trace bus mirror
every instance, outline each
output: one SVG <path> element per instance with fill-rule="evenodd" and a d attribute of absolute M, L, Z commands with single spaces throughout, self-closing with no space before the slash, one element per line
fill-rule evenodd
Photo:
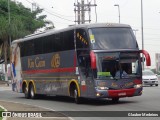
<path fill-rule="evenodd" d="M 148 52 L 144 50 L 140 50 L 140 53 L 144 54 L 146 59 L 146 66 L 150 66 L 151 65 L 151 61 L 150 56 Z"/>

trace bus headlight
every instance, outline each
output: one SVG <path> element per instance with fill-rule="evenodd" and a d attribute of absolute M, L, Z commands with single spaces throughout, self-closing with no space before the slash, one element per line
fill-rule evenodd
<path fill-rule="evenodd" d="M 108 90 L 110 88 L 106 87 L 102 87 L 98 86 L 97 88 L 96 86 L 96 89 L 101 90 Z"/>
<path fill-rule="evenodd" d="M 138 84 L 133 86 L 135 87 L 133 88 L 141 88 L 142 86 L 142 84 Z"/>

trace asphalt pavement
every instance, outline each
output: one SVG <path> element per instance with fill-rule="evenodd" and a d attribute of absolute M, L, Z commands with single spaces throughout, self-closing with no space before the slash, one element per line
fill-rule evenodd
<path fill-rule="evenodd" d="M 112 100 L 101 99 L 103 100 L 85 100 L 82 104 L 78 105 L 73 102 L 75 101 L 67 97 L 48 96 L 48 97 L 38 99 L 34 100 L 30 99 L 25 99 L 23 94 L 15 93 L 17 92 L 12 92 L 11 90 L 7 90 L 7 86 L 5 90 L 1 89 L 0 94 L 0 104 L 1 106 L 1 101 L 6 101 L 4 102 L 11 101 L 18 102 L 19 106 L 26 105 L 24 104 L 31 106 L 28 108 L 30 112 L 31 110 L 32 112 L 32 107 L 42 106 L 39 108 L 44 108 L 42 109 L 48 108 L 50 108 L 46 110 L 53 111 L 59 111 L 62 113 L 64 110 L 64 113 L 73 111 L 77 112 L 74 114 L 80 113 L 75 111 L 78 111 L 90 111 L 84 113 L 91 116 L 93 115 L 89 113 L 95 110 L 94 115 L 94 116 L 98 113 L 102 113 L 99 111 L 110 111 L 115 117 L 87 117 L 83 116 L 79 117 L 73 117 L 73 114 L 69 115 L 71 113 L 67 114 L 65 114 L 77 120 L 98 120 L 147 120 L 159 120 L 160 115 L 159 113 L 159 117 L 118 117 L 117 118 L 116 113 L 123 111 L 126 111 L 127 114 L 130 111 L 140 112 L 143 111 L 155 112 L 160 111 L 160 106 L 159 102 L 160 100 L 160 96 L 159 92 L 160 90 L 160 86 L 146 86 L 144 87 L 143 88 L 143 92 L 142 96 L 133 97 L 129 98 L 121 98 L 119 102 L 120 103 L 114 104 L 110 101 Z M 66 119 L 70 119 L 68 118 L 63 118 Z M 57 118 L 60 119 L 60 117 Z"/>
<path fill-rule="evenodd" d="M 7 117 L 7 119 L 5 118 L 2 120 L 38 120 L 36 119 L 41 120 L 46 120 L 44 119 L 51 120 L 68 120 L 72 119 L 63 114 L 58 112 L 52 111 L 51 113 L 51 109 L 44 108 L 37 106 L 19 103 L 15 101 L 16 102 L 12 102 L 1 100 L 0 101 L 0 107 L 4 108 L 7 112 L 11 112 L 11 116 L 13 117 Z M 0 91 L 11 91 L 11 86 L 7 86 L 9 85 L 5 82 L 3 81 L 0 81 Z"/>

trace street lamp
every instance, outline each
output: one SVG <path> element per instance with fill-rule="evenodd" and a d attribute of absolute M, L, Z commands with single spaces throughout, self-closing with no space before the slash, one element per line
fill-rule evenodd
<path fill-rule="evenodd" d="M 113 5 L 118 7 L 119 17 L 119 24 L 120 22 L 120 9 L 119 4 L 117 4 Z"/>

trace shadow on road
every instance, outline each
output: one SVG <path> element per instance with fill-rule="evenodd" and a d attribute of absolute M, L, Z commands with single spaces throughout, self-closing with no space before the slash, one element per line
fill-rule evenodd
<path fill-rule="evenodd" d="M 86 105 L 103 106 L 102 105 L 104 106 L 105 105 L 123 104 L 134 103 L 136 103 L 136 101 L 128 101 L 128 99 L 123 98 L 118 101 L 120 102 L 116 103 L 113 103 L 112 100 L 108 99 L 103 99 L 105 98 L 101 99 L 87 99 L 83 98 L 81 104 Z M 71 103 L 75 104 L 75 102 L 73 98 L 62 96 L 41 96 L 36 99 L 32 99 L 35 100 L 45 100 L 46 102 L 49 101 L 54 101 L 58 102 Z M 25 99 L 27 98 L 21 97 L 21 99 Z"/>
<path fill-rule="evenodd" d="M 159 87 L 157 86 L 153 86 L 155 85 L 149 86 L 151 85 L 145 85 L 142 87 Z"/>

